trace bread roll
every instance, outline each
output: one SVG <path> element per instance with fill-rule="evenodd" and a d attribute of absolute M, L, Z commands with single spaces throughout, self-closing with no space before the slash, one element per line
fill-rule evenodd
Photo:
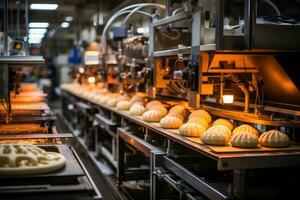
<path fill-rule="evenodd" d="M 270 147 L 285 147 L 289 146 L 290 142 L 289 141 L 289 137 L 285 134 L 277 130 L 271 130 L 262 134 L 259 138 L 259 142 L 261 146 Z"/>
<path fill-rule="evenodd" d="M 206 129 L 204 126 L 203 126 L 197 123 L 192 123 L 194 122 L 190 123 L 191 122 L 187 123 L 186 123 L 181 126 L 179 130 L 179 134 L 184 136 L 191 137 L 198 137 L 207 130 Z"/>

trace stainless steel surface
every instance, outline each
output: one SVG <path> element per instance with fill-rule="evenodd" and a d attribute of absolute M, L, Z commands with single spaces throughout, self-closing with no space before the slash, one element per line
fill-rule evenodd
<path fill-rule="evenodd" d="M 73 135 L 70 133 L 66 133 L 52 134 L 48 134 L 42 133 L 44 134 L 0 134 L 0 141 L 2 140 L 6 140 L 27 139 L 54 139 L 69 138 L 73 138 Z"/>
<path fill-rule="evenodd" d="M 217 190 L 212 186 L 210 185 L 200 178 L 194 175 L 193 173 L 186 169 L 182 166 L 166 156 L 163 156 L 162 163 L 163 167 L 171 171 L 183 180 L 187 182 L 201 193 L 208 197 L 209 199 L 220 200 L 229 199 L 228 195 L 225 194 Z"/>
<path fill-rule="evenodd" d="M 13 65 L 26 65 L 33 66 L 37 65 L 39 66 L 45 63 L 43 56 L 0 56 L 0 64 Z"/>
<path fill-rule="evenodd" d="M 153 27 L 156 27 L 172 23 L 174 22 L 183 20 L 188 18 L 189 17 L 185 14 L 187 13 L 181 12 L 183 13 L 176 14 L 172 16 L 169 16 L 165 18 L 161 19 L 157 21 L 154 21 L 152 24 Z"/>
<path fill-rule="evenodd" d="M 190 54 L 191 50 L 191 47 L 181 47 L 183 48 L 172 49 L 160 51 L 157 51 L 153 52 L 153 56 L 156 57 L 171 56 L 181 54 Z M 215 50 L 215 44 L 202 44 L 204 45 L 200 45 L 199 51 L 211 51 Z"/>
<path fill-rule="evenodd" d="M 142 152 L 147 156 L 150 156 L 151 152 L 156 151 L 154 152 L 158 152 L 162 151 L 158 148 L 141 139 L 137 137 L 132 134 L 129 133 L 129 132 L 122 128 L 118 128 L 117 133 L 118 133 L 118 137 L 123 140 L 127 143 L 133 146 L 137 149 Z"/>

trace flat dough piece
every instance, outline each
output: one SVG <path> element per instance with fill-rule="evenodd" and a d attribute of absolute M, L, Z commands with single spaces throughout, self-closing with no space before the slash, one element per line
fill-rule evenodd
<path fill-rule="evenodd" d="M 29 175 L 47 173 L 55 171 L 62 168 L 66 165 L 66 159 L 62 154 L 54 152 L 48 152 L 34 145 L 22 143 L 0 143 L 0 176 L 11 175 L 20 176 L 25 175 Z"/>

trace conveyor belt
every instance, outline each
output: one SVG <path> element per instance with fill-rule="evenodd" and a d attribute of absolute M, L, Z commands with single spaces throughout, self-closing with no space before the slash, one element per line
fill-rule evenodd
<path fill-rule="evenodd" d="M 110 111 L 117 115 L 118 115 L 138 124 L 174 141 L 179 143 L 202 154 L 211 158 L 217 161 L 218 165 L 218 170 L 246 169 L 259 168 L 277 167 L 294 166 L 300 166 L 300 151 L 283 151 L 285 150 L 274 152 L 259 152 L 227 153 L 216 153 L 211 150 L 207 145 L 203 144 L 198 144 L 189 140 L 182 136 L 175 134 L 168 130 L 155 126 L 151 123 L 145 122 L 140 118 L 131 115 L 126 112 L 118 110 L 115 108 L 111 107 L 91 101 L 82 97 L 72 94 L 76 96 L 80 99 L 89 102 L 96 107 L 99 107 Z"/>

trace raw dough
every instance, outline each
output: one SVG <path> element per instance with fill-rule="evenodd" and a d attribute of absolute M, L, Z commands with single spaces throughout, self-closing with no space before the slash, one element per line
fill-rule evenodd
<path fill-rule="evenodd" d="M 53 152 L 48 152 L 40 148 L 30 144 L 20 143 L 0 143 L 0 175 L 21 175 L 38 174 L 51 172 L 60 169 L 64 167 L 66 163 L 65 157 L 61 154 Z"/>

